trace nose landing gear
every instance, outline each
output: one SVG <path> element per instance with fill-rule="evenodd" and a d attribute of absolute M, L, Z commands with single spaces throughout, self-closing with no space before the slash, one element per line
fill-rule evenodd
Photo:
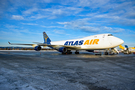
<path fill-rule="evenodd" d="M 104 55 L 110 55 L 119 54 L 119 52 L 116 48 L 112 48 L 110 49 L 106 49 Z"/>

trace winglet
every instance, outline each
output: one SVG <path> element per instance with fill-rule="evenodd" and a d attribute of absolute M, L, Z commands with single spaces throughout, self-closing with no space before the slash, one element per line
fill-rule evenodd
<path fill-rule="evenodd" d="M 9 41 L 7 42 L 10 44 L 11 44 Z"/>
<path fill-rule="evenodd" d="M 51 43 L 50 44 L 51 41 L 47 34 L 44 32 L 43 32 L 44 44 L 50 45 Z"/>

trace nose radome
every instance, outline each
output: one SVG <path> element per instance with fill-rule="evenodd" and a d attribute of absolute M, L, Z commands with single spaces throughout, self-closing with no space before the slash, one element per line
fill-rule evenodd
<path fill-rule="evenodd" d="M 121 38 L 119 41 L 122 45 L 124 42 Z"/>
<path fill-rule="evenodd" d="M 116 37 L 112 37 L 111 39 L 110 37 L 110 41 L 112 45 L 117 46 L 123 44 L 125 42 L 121 39 Z"/>
<path fill-rule="evenodd" d="M 119 44 L 120 45 L 124 43 L 124 41 L 122 39 L 118 38 L 115 39 L 118 45 Z"/>

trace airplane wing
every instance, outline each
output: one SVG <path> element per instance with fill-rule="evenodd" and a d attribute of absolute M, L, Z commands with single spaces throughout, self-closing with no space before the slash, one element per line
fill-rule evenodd
<path fill-rule="evenodd" d="M 23 44 L 17 43 L 13 43 L 7 42 L 11 45 L 26 45 L 35 47 L 37 45 L 35 44 Z"/>
<path fill-rule="evenodd" d="M 14 45 L 26 45 L 35 47 L 36 46 L 42 46 L 55 47 L 53 48 L 58 47 L 64 47 L 72 49 L 82 48 L 79 46 L 73 46 L 61 45 L 50 45 L 42 43 L 32 44 L 24 44 L 16 43 L 12 43 L 8 42 L 9 44 Z"/>
<path fill-rule="evenodd" d="M 24 44 L 16 43 L 12 43 L 8 42 L 9 44 L 14 45 L 31 45 L 31 46 L 35 44 Z"/>

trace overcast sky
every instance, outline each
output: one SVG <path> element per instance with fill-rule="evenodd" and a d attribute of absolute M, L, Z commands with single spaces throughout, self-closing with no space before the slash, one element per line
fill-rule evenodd
<path fill-rule="evenodd" d="M 122 39 L 125 41 L 123 45 L 135 46 L 135 0 L 0 0 L 0 46 L 12 46 L 7 44 L 8 41 L 15 43 L 26 43 L 39 42 L 43 42 L 43 37 L 42 32 L 45 31 L 48 35 L 52 41 L 56 41 L 63 40 L 81 38 L 87 36 L 98 34 L 109 33 L 113 34 L 113 35 Z"/>

